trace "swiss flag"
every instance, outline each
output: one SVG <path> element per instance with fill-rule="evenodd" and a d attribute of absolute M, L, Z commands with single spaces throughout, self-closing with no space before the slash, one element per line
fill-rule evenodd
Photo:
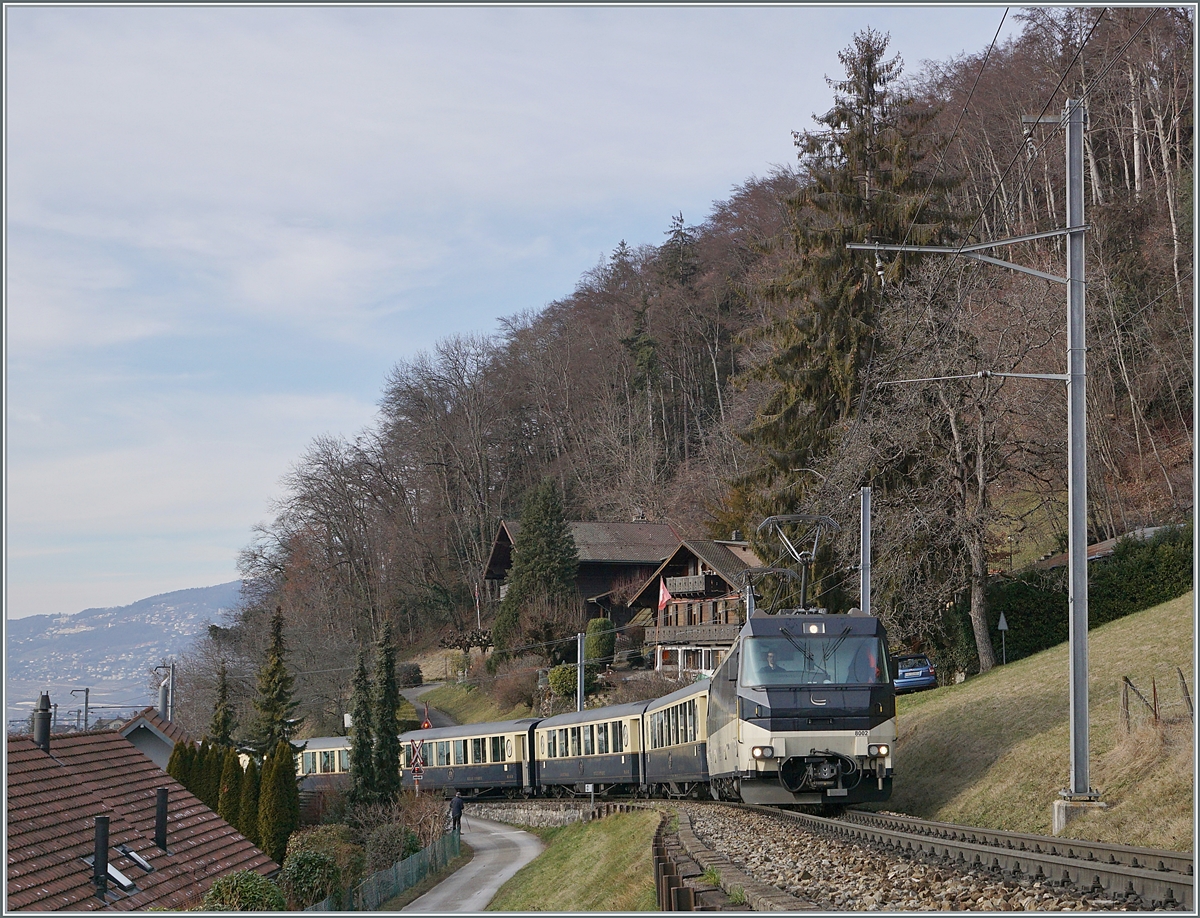
<path fill-rule="evenodd" d="M 665 578 L 660 579 L 660 593 L 658 607 L 658 611 L 663 611 L 672 597 L 667 588 L 665 582 Z"/>

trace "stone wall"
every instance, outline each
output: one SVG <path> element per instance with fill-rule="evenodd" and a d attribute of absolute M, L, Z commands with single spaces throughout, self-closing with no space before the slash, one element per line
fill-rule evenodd
<path fill-rule="evenodd" d="M 508 802 L 476 802 L 468 800 L 463 812 L 469 818 L 473 815 L 503 823 L 536 827 L 558 827 L 582 820 L 590 809 L 586 802 L 529 803 L 520 801 Z"/>

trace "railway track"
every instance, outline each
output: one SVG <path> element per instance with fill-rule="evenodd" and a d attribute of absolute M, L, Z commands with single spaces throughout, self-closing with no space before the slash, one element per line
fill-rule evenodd
<path fill-rule="evenodd" d="M 1146 907 L 1194 909 L 1193 856 L 1181 853 L 946 824 L 902 816 L 853 810 L 838 818 L 828 818 L 775 808 L 741 804 L 736 807 L 798 822 L 810 831 L 881 846 L 885 849 L 940 859 L 944 864 L 962 869 L 988 869 L 1014 879 L 1029 878 L 1056 883 L 1067 883 L 1114 900 L 1127 901 L 1135 894 Z"/>

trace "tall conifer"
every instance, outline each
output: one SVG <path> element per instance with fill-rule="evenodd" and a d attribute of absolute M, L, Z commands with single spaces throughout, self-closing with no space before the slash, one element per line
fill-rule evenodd
<path fill-rule="evenodd" d="M 400 699 L 395 670 L 395 650 L 390 622 L 385 622 L 377 648 L 372 721 L 375 728 L 374 763 L 376 794 L 380 802 L 390 802 L 400 790 L 401 783 L 399 762 L 400 746 L 397 730 L 397 715 Z"/>
<path fill-rule="evenodd" d="M 376 791 L 374 763 L 374 734 L 372 720 L 372 698 L 371 685 L 367 672 L 365 651 L 360 649 L 352 685 L 350 734 L 351 740 L 348 799 L 354 807 L 374 802 Z"/>
<path fill-rule="evenodd" d="M 219 666 L 217 674 L 216 695 L 213 714 L 209 730 L 214 742 L 221 746 L 232 746 L 232 734 L 236 724 L 233 711 L 233 707 L 229 699 L 229 695 L 226 664 L 223 660 Z"/>
<path fill-rule="evenodd" d="M 228 823 L 236 829 L 240 824 L 240 812 L 243 771 L 238 753 L 231 747 L 226 747 L 225 758 L 221 778 L 217 812 Z"/>
<path fill-rule="evenodd" d="M 293 696 L 294 688 L 294 678 L 285 664 L 286 650 L 283 634 L 284 619 L 281 606 L 277 606 L 270 622 L 270 642 L 265 661 L 258 674 L 257 685 L 258 695 L 254 702 L 257 714 L 253 737 L 256 748 L 266 757 L 280 741 L 290 741 L 296 725 L 292 716 L 297 706 Z"/>
<path fill-rule="evenodd" d="M 249 840 L 259 847 L 258 818 L 259 795 L 260 789 L 260 769 L 256 758 L 252 756 L 242 777 L 238 829 Z"/>

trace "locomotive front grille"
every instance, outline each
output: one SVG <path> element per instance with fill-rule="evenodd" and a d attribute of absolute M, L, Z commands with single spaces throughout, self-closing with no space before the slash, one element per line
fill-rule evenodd
<path fill-rule="evenodd" d="M 856 785 L 861 777 L 859 767 L 853 759 L 837 753 L 827 751 L 801 756 L 790 756 L 783 761 L 779 769 L 779 781 L 791 793 L 809 790 L 842 789 Z"/>

